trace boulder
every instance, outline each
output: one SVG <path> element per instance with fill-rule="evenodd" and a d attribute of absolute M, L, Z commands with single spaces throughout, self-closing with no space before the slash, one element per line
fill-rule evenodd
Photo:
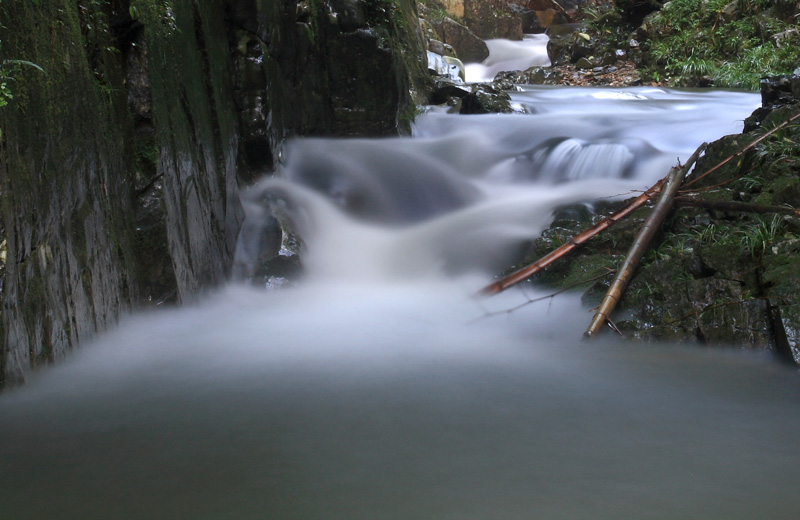
<path fill-rule="evenodd" d="M 506 71 L 498 73 L 493 82 L 493 85 L 502 90 L 513 90 L 517 84 L 558 85 L 561 83 L 561 76 L 559 72 L 550 67 L 533 67 L 523 71 Z"/>
<path fill-rule="evenodd" d="M 484 61 L 490 54 L 485 42 L 469 29 L 463 25 L 450 18 L 443 18 L 441 19 L 429 21 L 431 25 L 438 35 L 441 42 L 450 45 L 455 49 L 457 57 L 466 63 Z"/>
<path fill-rule="evenodd" d="M 547 52 L 552 65 L 562 65 L 571 63 L 575 63 L 582 58 L 587 58 L 593 55 L 595 50 L 595 41 L 572 24 L 564 26 L 559 26 L 559 31 L 548 32 L 550 39 L 547 44 Z M 572 28 L 572 32 L 567 32 L 568 28 Z"/>
<path fill-rule="evenodd" d="M 462 114 L 510 113 L 514 111 L 511 105 L 511 100 L 509 95 L 505 92 L 500 90 L 489 84 L 476 84 L 471 86 L 471 92 L 463 97 L 460 112 Z"/>
<path fill-rule="evenodd" d="M 535 34 L 542 33 L 546 30 L 546 26 L 542 25 L 536 11 L 523 7 L 516 3 L 512 3 L 508 5 L 513 14 L 521 20 L 523 33 L 528 34 Z"/>
<path fill-rule="evenodd" d="M 434 75 L 443 77 L 455 82 L 463 82 L 465 79 L 465 72 L 463 63 L 456 58 L 448 56 L 443 56 L 429 51 L 427 52 L 428 68 L 429 72 Z"/>
<path fill-rule="evenodd" d="M 456 50 L 450 45 L 442 42 L 438 40 L 433 39 L 428 41 L 428 50 L 433 53 L 443 56 L 451 57 L 456 58 L 457 54 Z"/>

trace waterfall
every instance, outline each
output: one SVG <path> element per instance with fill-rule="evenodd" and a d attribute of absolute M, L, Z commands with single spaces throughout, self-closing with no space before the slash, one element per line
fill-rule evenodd
<path fill-rule="evenodd" d="M 624 197 L 653 183 L 702 141 L 737 131 L 743 118 L 759 103 L 756 94 L 728 91 L 527 88 L 513 96 L 528 115 L 455 116 L 432 110 L 417 120 L 414 137 L 373 140 L 299 139 L 289 143 L 277 176 L 260 181 L 244 194 L 247 218 L 237 251 L 238 276 L 245 279 L 281 247 L 278 222 L 296 238 L 304 275 L 293 285 L 271 291 L 236 282 L 192 306 L 133 316 L 59 366 L 34 374 L 27 386 L 0 395 L 0 500 L 5 518 L 94 518 L 437 518 L 791 518 L 800 507 L 795 489 L 800 410 L 795 373 L 758 355 L 669 345 L 581 344 L 578 340 L 590 317 L 577 298 L 569 295 L 528 304 L 544 292 L 510 291 L 487 301 L 472 295 L 548 225 L 555 207 L 606 197 Z"/>

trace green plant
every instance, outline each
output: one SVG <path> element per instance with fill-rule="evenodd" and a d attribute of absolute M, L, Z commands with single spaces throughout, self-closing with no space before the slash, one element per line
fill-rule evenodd
<path fill-rule="evenodd" d="M 771 245 L 784 231 L 786 226 L 785 221 L 777 215 L 768 220 L 762 219 L 758 222 L 748 226 L 739 232 L 741 239 L 741 246 L 744 252 L 748 253 L 754 257 L 760 256 L 766 252 L 767 247 Z"/>
<path fill-rule="evenodd" d="M 761 176 L 757 175 L 747 175 L 742 177 L 741 177 L 740 181 L 744 190 L 751 192 L 755 192 L 760 191 L 763 189 L 765 182 Z"/>
<path fill-rule="evenodd" d="M 730 230 L 726 227 L 720 227 L 713 223 L 711 223 L 700 231 L 698 235 L 699 240 L 704 243 L 711 243 L 720 242 L 728 238 L 730 234 Z"/>
<path fill-rule="evenodd" d="M 23 67 L 30 67 L 44 73 L 44 69 L 31 61 L 18 59 L 3 59 L 0 63 L 0 107 L 6 106 L 14 97 L 13 92 L 10 85 L 15 79 L 18 74 Z M 0 50 L 2 50 L 2 43 L 0 40 Z"/>
<path fill-rule="evenodd" d="M 777 2 L 770 0 L 740 0 L 733 4 L 726 0 L 672 0 L 664 5 L 648 22 L 650 38 L 643 46 L 646 61 L 652 69 L 661 69 L 665 74 L 681 76 L 684 83 L 698 84 L 701 77 L 710 78 L 716 86 L 758 89 L 759 79 L 764 76 L 790 73 L 800 61 L 800 36 L 790 30 L 793 26 L 785 17 L 775 16 Z M 784 35 L 779 40 L 774 37 L 779 34 Z"/>

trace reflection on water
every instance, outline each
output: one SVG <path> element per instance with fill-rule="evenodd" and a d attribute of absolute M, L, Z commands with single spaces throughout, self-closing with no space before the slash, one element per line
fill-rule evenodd
<path fill-rule="evenodd" d="M 292 225 L 303 241 L 306 278 L 297 286 L 270 292 L 233 284 L 192 307 L 134 316 L 59 366 L 36 373 L 27 386 L 0 395 L 0 508 L 4 519 L 152 518 L 231 519 L 708 518 L 794 518 L 800 507 L 796 466 L 800 456 L 800 397 L 796 372 L 764 358 L 740 352 L 660 345 L 585 344 L 578 341 L 591 316 L 575 297 L 564 296 L 501 313 L 538 294 L 512 291 L 484 301 L 471 297 L 512 254 L 513 245 L 542 231 L 556 206 L 644 187 L 703 141 L 725 133 L 757 103 L 757 96 L 743 93 L 627 90 L 532 89 L 517 96 L 537 111 L 534 115 L 460 117 L 431 113 L 420 119 L 414 139 L 295 141 L 278 178 L 264 181 L 247 192 L 251 237 L 271 237 L 259 223 L 271 213 Z M 625 150 L 634 158 L 625 172 L 607 168 L 595 175 L 544 175 L 539 171 L 570 151 L 596 154 L 605 143 L 616 155 Z M 703 112 L 718 125 L 696 123 Z"/>

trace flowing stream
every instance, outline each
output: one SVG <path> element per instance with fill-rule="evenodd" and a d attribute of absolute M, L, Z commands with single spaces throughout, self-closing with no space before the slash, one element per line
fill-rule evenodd
<path fill-rule="evenodd" d="M 573 89 L 528 87 L 513 96 L 526 115 L 457 116 L 431 111 L 419 119 L 413 138 L 370 140 L 301 139 L 289 144 L 278 178 L 266 179 L 246 192 L 248 215 L 237 260 L 242 277 L 252 272 L 263 251 L 275 247 L 273 214 L 301 238 L 304 275 L 298 284 L 272 290 L 235 282 L 193 306 L 135 315 L 55 367 L 34 373 L 27 385 L 0 395 L 0 517 L 11 519 L 427 519 L 614 518 L 795 519 L 800 508 L 800 396 L 796 372 L 763 356 L 731 350 L 579 341 L 591 315 L 569 294 L 502 313 L 536 293 L 512 291 L 484 301 L 472 295 L 546 227 L 555 207 L 623 195 L 647 187 L 703 142 L 737 130 L 759 101 L 756 94 L 726 91 L 681 91 L 662 89 Z"/>

